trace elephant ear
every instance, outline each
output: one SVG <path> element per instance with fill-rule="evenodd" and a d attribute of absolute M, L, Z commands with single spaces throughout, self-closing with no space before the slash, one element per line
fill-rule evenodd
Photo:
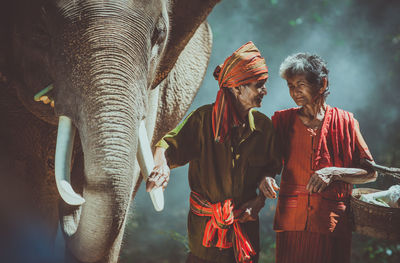
<path fill-rule="evenodd" d="M 148 110 L 146 116 L 146 126 L 148 137 L 153 139 L 151 145 L 155 145 L 165 134 L 174 128 L 182 119 L 189 108 L 196 94 L 202 83 L 207 67 L 211 53 L 212 47 L 212 32 L 207 22 L 203 22 L 198 28 L 177 59 L 175 65 L 170 71 L 167 77 L 156 87 L 149 91 Z M 139 174 L 139 166 L 137 162 L 133 174 L 133 180 L 137 182 L 132 197 L 133 199 L 136 194 L 142 178 Z"/>
<path fill-rule="evenodd" d="M 212 34 L 211 29 L 207 22 L 203 22 L 193 36 L 179 56 L 174 66 L 166 78 L 161 83 L 157 89 L 159 88 L 157 113 L 155 127 L 151 145 L 154 145 L 163 136 L 177 125 L 183 118 L 190 106 L 201 85 L 205 75 L 212 49 Z"/>
<path fill-rule="evenodd" d="M 162 82 L 174 66 L 181 52 L 186 48 L 187 44 L 193 36 L 198 28 L 205 20 L 214 7 L 221 0 L 171 0 L 170 17 L 170 28 L 171 28 L 168 41 L 164 55 L 159 65 L 156 76 L 151 87 L 154 88 Z"/>

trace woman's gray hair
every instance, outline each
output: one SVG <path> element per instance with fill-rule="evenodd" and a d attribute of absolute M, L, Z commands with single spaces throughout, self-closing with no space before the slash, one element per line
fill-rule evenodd
<path fill-rule="evenodd" d="M 317 91 L 322 87 L 324 83 L 323 79 L 325 78 L 327 81 L 327 87 L 329 83 L 328 78 L 329 69 L 328 71 L 327 67 L 326 62 L 319 56 L 315 54 L 302 53 L 298 53 L 287 57 L 282 63 L 279 70 L 280 76 L 286 80 L 296 75 L 305 75 L 306 79 L 313 87 Z M 325 99 L 328 94 L 327 89 L 324 95 Z"/>

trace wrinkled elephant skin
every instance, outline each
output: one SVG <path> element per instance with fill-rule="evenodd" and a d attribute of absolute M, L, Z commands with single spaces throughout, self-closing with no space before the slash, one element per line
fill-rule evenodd
<path fill-rule="evenodd" d="M 205 19 L 218 1 L 150 0 L 113 1 L 93 0 L 66 1 L 62 0 L 18 0 L 1 3 L 0 10 L 0 87 L 3 92 L 0 97 L 0 111 L 2 123 L 0 130 L 0 166 L 2 183 L 0 187 L 0 209 L 8 212 L 0 220 L 0 230 L 3 234 L 0 243 L 29 235 L 25 228 L 39 230 L 40 242 L 50 242 L 55 236 L 59 219 L 66 242 L 66 261 L 71 262 L 117 262 L 132 194 L 139 181 L 139 170 L 136 160 L 139 122 L 145 118 L 149 137 L 156 141 L 162 134 L 156 130 L 174 127 L 185 114 L 203 79 L 211 51 L 211 31 Z M 71 184 L 74 191 L 86 201 L 81 205 L 69 205 L 60 197 L 54 178 L 54 160 L 56 149 L 57 125 L 59 117 L 62 123 L 67 122 L 74 137 L 70 137 L 71 164 L 67 157 L 62 166 L 69 171 L 71 165 Z M 50 84 L 55 86 L 50 95 L 55 99 L 55 107 L 34 101 L 32 96 Z M 9 257 L 13 258 L 13 242 L 8 242 L 10 246 Z"/>

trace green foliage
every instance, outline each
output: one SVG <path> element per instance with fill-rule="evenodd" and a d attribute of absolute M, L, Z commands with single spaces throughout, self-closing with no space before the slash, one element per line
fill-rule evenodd
<path fill-rule="evenodd" d="M 273 5 L 277 5 L 278 4 L 278 0 L 270 0 L 270 3 Z"/>
<path fill-rule="evenodd" d="M 184 246 L 186 251 L 184 252 L 189 253 L 190 249 L 189 248 L 188 238 L 187 235 L 183 235 L 175 231 L 170 230 L 168 231 L 159 231 L 160 234 L 168 236 L 170 239 L 176 241 Z"/>
<path fill-rule="evenodd" d="M 400 244 L 395 243 L 376 239 L 358 235 L 354 235 L 353 246 L 353 252 L 356 248 L 359 253 L 353 253 L 352 262 L 356 262 L 375 263 L 377 262 L 382 263 L 391 263 L 400 262 Z"/>
<path fill-rule="evenodd" d="M 291 20 L 289 21 L 289 25 L 293 26 L 291 27 L 297 26 L 303 24 L 303 19 L 300 17 L 296 18 L 295 20 Z"/>
<path fill-rule="evenodd" d="M 275 237 L 274 239 L 275 234 L 273 231 L 269 233 L 265 233 L 262 230 L 260 239 L 262 249 L 260 253 L 260 259 L 259 257 L 260 262 L 270 263 L 274 263 L 275 261 L 275 250 L 276 246 L 275 241 Z"/>
<path fill-rule="evenodd" d="M 312 18 L 313 16 L 314 21 L 318 23 L 322 23 L 323 21 L 323 19 L 320 14 L 316 13 L 313 13 Z"/>

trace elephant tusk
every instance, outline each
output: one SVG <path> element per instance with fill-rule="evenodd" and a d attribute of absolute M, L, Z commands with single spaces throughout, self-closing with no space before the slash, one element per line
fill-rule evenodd
<path fill-rule="evenodd" d="M 145 121 L 143 120 L 140 124 L 139 130 L 138 143 L 137 159 L 143 176 L 146 182 L 148 178 L 154 167 L 154 162 L 152 153 L 145 126 Z M 154 207 L 156 211 L 162 211 L 164 207 L 164 199 L 163 192 L 161 187 L 155 187 L 149 192 Z"/>
<path fill-rule="evenodd" d="M 59 121 L 57 137 L 56 151 L 55 156 L 55 171 L 56 183 L 58 191 L 61 197 L 67 204 L 72 205 L 82 205 L 86 200 L 76 193 L 75 193 L 70 184 L 71 159 L 75 134 L 76 130 L 72 123 L 71 119 L 65 116 L 60 116 Z"/>

